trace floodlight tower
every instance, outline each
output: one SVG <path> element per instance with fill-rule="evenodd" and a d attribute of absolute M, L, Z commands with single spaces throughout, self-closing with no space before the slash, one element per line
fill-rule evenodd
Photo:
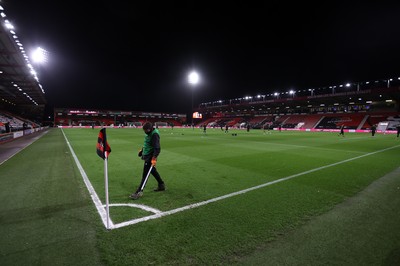
<path fill-rule="evenodd" d="M 199 76 L 197 72 L 195 71 L 191 71 L 188 76 L 188 83 L 191 84 L 192 95 L 192 99 L 191 114 L 190 113 L 191 121 L 191 125 L 194 130 L 193 117 L 193 96 L 195 85 L 199 83 Z"/>
<path fill-rule="evenodd" d="M 49 59 L 49 52 L 41 47 L 37 47 L 37 48 L 31 51 L 30 54 L 30 58 L 32 63 L 36 65 L 34 66 L 40 69 L 41 70 L 42 69 L 42 65 L 46 65 L 48 63 Z M 37 82 L 39 82 L 39 79 L 36 72 L 31 64 L 29 64 L 29 65 L 31 69 L 31 73 L 34 77 Z M 50 121 L 51 117 L 52 115 L 53 117 L 53 125 L 55 125 L 55 112 L 53 107 L 53 110 L 46 120 Z M 44 110 L 45 113 L 51 111 L 49 110 L 45 111 Z M 39 85 L 41 89 L 43 87 L 39 84 Z M 44 90 L 42 89 L 42 90 L 44 94 Z"/>

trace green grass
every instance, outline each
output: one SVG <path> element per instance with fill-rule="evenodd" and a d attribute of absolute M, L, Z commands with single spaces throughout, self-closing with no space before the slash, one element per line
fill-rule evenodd
<path fill-rule="evenodd" d="M 1 192 L 0 247 L 2 265 L 226 265 L 230 264 L 257 265 L 395 265 L 400 262 L 400 194 L 400 173 L 395 171 L 399 168 L 400 141 L 393 135 L 378 135 L 373 138 L 368 134 L 348 133 L 344 139 L 333 133 L 280 132 L 264 135 L 261 130 L 223 132 L 219 129 L 207 129 L 207 136 L 199 129 L 165 129 L 160 129 L 162 150 L 156 167 L 168 186 L 165 192 L 152 192 L 157 183 L 151 176 L 143 196 L 139 201 L 131 201 L 128 197 L 140 183 L 143 165 L 137 153 L 143 142 L 144 135 L 142 129 L 107 129 L 107 137 L 112 150 L 108 163 L 110 204 L 131 203 L 144 204 L 162 211 L 168 211 L 233 193 L 287 177 L 292 178 L 202 206 L 155 219 L 112 230 L 106 230 L 96 210 L 60 129 L 55 129 L 0 166 L 0 181 L 3 188 Z M 62 129 L 101 201 L 105 204 L 104 175 L 104 163 L 96 154 L 97 129 Z M 110 217 L 115 224 L 152 214 L 139 209 L 127 207 L 110 207 Z"/>

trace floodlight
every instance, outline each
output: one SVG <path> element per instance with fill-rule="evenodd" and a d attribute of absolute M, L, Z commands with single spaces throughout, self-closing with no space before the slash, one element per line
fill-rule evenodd
<path fill-rule="evenodd" d="M 48 58 L 48 52 L 44 49 L 40 47 L 38 47 L 32 54 L 32 60 L 37 63 L 43 63 L 47 62 Z"/>
<path fill-rule="evenodd" d="M 189 83 L 194 85 L 198 83 L 199 81 L 199 75 L 194 71 L 193 71 L 189 74 L 188 79 L 188 81 Z"/>

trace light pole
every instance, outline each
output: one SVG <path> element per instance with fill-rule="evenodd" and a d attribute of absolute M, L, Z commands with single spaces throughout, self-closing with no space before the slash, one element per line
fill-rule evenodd
<path fill-rule="evenodd" d="M 194 89 L 195 85 L 199 82 L 199 76 L 196 71 L 191 71 L 188 76 L 188 81 L 192 86 L 192 97 L 191 114 L 190 113 L 191 121 L 191 125 L 194 130 L 193 117 L 193 97 Z"/>

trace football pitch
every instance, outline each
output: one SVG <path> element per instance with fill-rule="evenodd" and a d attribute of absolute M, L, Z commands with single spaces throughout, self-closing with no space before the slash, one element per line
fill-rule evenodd
<path fill-rule="evenodd" d="M 1 262 L 5 265 L 230 265 L 395 265 L 400 262 L 400 142 L 395 135 L 348 133 L 343 138 L 336 133 L 282 131 L 264 132 L 260 130 L 231 130 L 227 133 L 218 128 L 208 130 L 185 128 L 160 128 L 161 152 L 156 166 L 166 184 L 167 190 L 163 192 L 152 192 L 157 185 L 155 180 L 151 175 L 141 199 L 134 201 L 127 197 L 135 191 L 141 180 L 143 164 L 137 154 L 143 143 L 144 135 L 142 129 L 126 128 L 107 128 L 107 139 L 112 151 L 108 160 L 108 184 L 110 229 L 106 229 L 104 161 L 95 153 L 99 129 L 54 129 L 0 166 L 1 193 Z"/>

